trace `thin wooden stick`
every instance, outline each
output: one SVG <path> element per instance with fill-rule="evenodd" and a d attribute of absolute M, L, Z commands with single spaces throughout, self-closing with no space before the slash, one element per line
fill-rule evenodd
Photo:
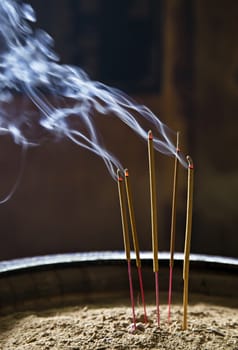
<path fill-rule="evenodd" d="M 171 223 L 171 227 L 170 248 L 170 261 L 169 282 L 168 303 L 168 322 L 170 323 L 171 312 L 172 290 L 173 273 L 174 257 L 175 242 L 176 222 L 176 218 L 177 196 L 177 191 L 178 169 L 178 164 L 179 142 L 179 132 L 177 132 L 177 140 L 176 153 L 174 163 L 174 168 L 173 189 L 172 204 Z"/>
<path fill-rule="evenodd" d="M 135 305 L 134 298 L 131 270 L 130 245 L 129 236 L 128 225 L 126 209 L 125 200 L 125 196 L 123 188 L 123 178 L 122 178 L 120 170 L 118 168 L 117 172 L 117 176 L 118 190 L 120 206 L 121 216 L 122 227 L 123 233 L 124 247 L 128 264 L 128 273 L 130 292 L 131 304 L 132 310 L 132 314 L 134 329 L 136 329 Z"/>
<path fill-rule="evenodd" d="M 142 301 L 144 312 L 144 322 L 147 323 L 147 317 L 145 300 L 144 293 L 143 283 L 141 267 L 140 251 L 139 246 L 137 233 L 135 217 L 133 205 L 132 200 L 132 195 L 131 186 L 129 178 L 129 173 L 128 169 L 124 169 L 125 178 L 126 190 L 128 207 L 129 211 L 130 220 L 132 235 L 134 248 L 136 256 L 136 262 L 140 287 Z"/>
<path fill-rule="evenodd" d="M 187 317 L 188 297 L 188 293 L 189 271 L 189 261 L 191 241 L 192 218 L 193 196 L 193 186 L 194 178 L 193 180 L 194 174 L 194 169 L 193 162 L 190 156 L 187 156 L 188 165 L 188 169 L 187 200 L 186 225 L 185 239 L 184 252 L 183 277 L 184 282 L 183 301 L 183 329 L 186 330 L 187 328 Z"/>
<path fill-rule="evenodd" d="M 158 273 L 159 269 L 158 256 L 158 241 L 157 218 L 157 196 L 156 192 L 155 169 L 154 152 L 153 143 L 153 138 L 152 131 L 148 131 L 148 147 L 149 167 L 150 189 L 150 193 L 151 215 L 152 238 L 153 261 L 153 270 L 155 274 L 155 282 L 156 296 L 157 318 L 158 326 L 160 325 L 160 321 L 159 298 L 159 282 Z"/>

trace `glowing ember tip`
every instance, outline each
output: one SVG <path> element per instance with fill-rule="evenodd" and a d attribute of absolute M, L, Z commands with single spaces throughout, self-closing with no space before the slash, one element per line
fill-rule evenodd
<path fill-rule="evenodd" d="M 124 170 L 124 174 L 127 178 L 129 176 L 129 172 L 128 169 L 126 169 Z"/>
<path fill-rule="evenodd" d="M 186 157 L 188 163 L 188 167 L 191 169 L 194 169 L 194 166 L 192 158 L 188 155 Z"/>
<path fill-rule="evenodd" d="M 148 134 L 148 138 L 149 140 L 153 140 L 153 134 L 151 130 L 149 130 Z"/>
<path fill-rule="evenodd" d="M 123 180 L 120 169 L 117 169 L 117 180 L 121 182 L 123 181 Z"/>

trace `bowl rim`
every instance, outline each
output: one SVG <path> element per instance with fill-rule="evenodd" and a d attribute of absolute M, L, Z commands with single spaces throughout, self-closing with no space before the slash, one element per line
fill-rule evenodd
<path fill-rule="evenodd" d="M 124 251 L 94 251 L 92 252 L 66 253 L 45 255 L 30 257 L 19 258 L 17 259 L 0 261 L 0 277 L 7 274 L 12 274 L 29 270 L 50 269 L 54 268 L 69 267 L 83 265 L 112 265 L 114 264 L 119 265 L 124 264 L 126 260 Z M 227 271 L 238 271 L 238 258 L 225 257 L 216 255 L 196 254 L 190 254 L 190 259 L 191 267 L 195 267 L 199 269 L 208 268 L 212 270 Z M 164 267 L 169 267 L 170 252 L 159 252 L 159 264 Z M 146 265 L 150 265 L 152 261 L 152 253 L 148 251 L 142 251 L 140 254 L 142 264 Z M 182 268 L 184 253 L 174 253 L 174 265 Z M 135 259 L 135 253 L 131 251 L 131 256 L 132 264 Z"/>

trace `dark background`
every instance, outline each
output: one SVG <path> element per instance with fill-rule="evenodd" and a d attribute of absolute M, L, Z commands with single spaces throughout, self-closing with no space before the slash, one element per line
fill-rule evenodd
<path fill-rule="evenodd" d="M 192 243 L 192 252 L 238 257 L 238 211 L 237 207 L 238 189 L 237 133 L 238 97 L 238 49 L 236 35 L 238 28 L 238 2 L 229 0 L 165 1 L 149 0 L 52 0 L 48 1 L 30 0 L 37 13 L 38 26 L 50 33 L 55 40 L 56 51 L 60 54 L 62 63 L 82 66 L 93 80 L 99 80 L 124 90 L 139 102 L 146 105 L 174 130 L 181 130 L 181 150 L 192 155 L 195 165 L 195 183 Z M 117 186 L 100 159 L 66 140 L 50 140 L 28 151 L 22 179 L 13 197 L 0 207 L 1 236 L 0 259 L 4 259 L 64 252 L 123 249 Z M 145 250 L 151 250 L 147 153 L 146 144 L 113 117 L 102 121 L 99 117 L 99 126 L 103 132 L 105 143 L 130 170 L 140 245 Z M 173 170 L 173 159 L 156 154 L 158 193 L 159 250 L 169 250 L 171 198 Z M 21 151 L 7 136 L 0 139 L 0 193 L 4 196 L 15 181 L 19 170 Z M 186 170 L 180 167 L 176 251 L 183 251 L 186 199 Z M 16 111 L 21 102 L 17 96 L 15 104 Z"/>

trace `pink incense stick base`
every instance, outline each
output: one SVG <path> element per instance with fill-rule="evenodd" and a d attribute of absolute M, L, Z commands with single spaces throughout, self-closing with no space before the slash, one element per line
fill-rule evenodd
<path fill-rule="evenodd" d="M 168 300 L 168 323 L 170 323 L 171 319 L 171 309 L 172 293 L 172 280 L 173 272 L 173 268 L 171 265 L 170 268 L 169 279 L 169 283 Z"/>
<path fill-rule="evenodd" d="M 144 320 L 145 324 L 148 322 L 146 308 L 145 300 L 144 291 L 143 285 L 142 274 L 141 267 L 136 268 L 138 269 L 138 274 L 139 282 L 140 286 L 141 296 L 144 312 Z"/>
<path fill-rule="evenodd" d="M 131 303 L 132 311 L 132 316 L 134 328 L 135 331 L 136 328 L 136 324 L 135 309 L 135 305 L 133 289 L 132 277 L 131 270 L 131 264 L 129 259 L 128 261 L 128 276 L 129 280 L 130 294 Z"/>
<path fill-rule="evenodd" d="M 156 299 L 156 305 L 157 315 L 157 319 L 158 327 L 160 327 L 160 314 L 159 297 L 159 280 L 158 271 L 156 271 L 155 274 L 155 283 Z"/>

